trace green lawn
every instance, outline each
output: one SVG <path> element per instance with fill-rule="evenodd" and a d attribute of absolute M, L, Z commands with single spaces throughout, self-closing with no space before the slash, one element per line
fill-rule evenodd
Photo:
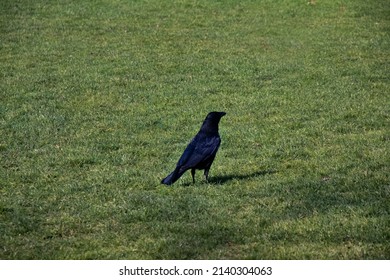
<path fill-rule="evenodd" d="M 390 259 L 390 2 L 386 0 L 301 0 L 222 1 L 94 0 L 79 1 L 21 0 L 0 0 L 0 259 Z M 222 143 L 210 173 L 210 183 L 205 182 L 199 172 L 194 186 L 189 172 L 171 187 L 161 185 L 159 181 L 172 170 L 190 139 L 195 135 L 207 113 L 216 109 L 228 112 L 219 125 Z"/>

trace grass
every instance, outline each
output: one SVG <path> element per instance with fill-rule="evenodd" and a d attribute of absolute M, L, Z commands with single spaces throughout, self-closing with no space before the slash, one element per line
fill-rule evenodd
<path fill-rule="evenodd" d="M 2 0 L 0 4 L 0 259 L 390 259 L 389 211 L 390 207 L 389 55 L 390 45 L 389 1 L 342 0 L 338 1 L 234 1 L 127 1 L 123 0 L 53 1 Z M 211 183 L 204 182 L 199 172 L 194 186 L 188 173 L 172 187 L 160 186 L 159 181 L 171 171 L 187 143 L 197 131 L 206 114 L 214 109 L 228 112 L 219 125 L 222 144 L 210 173 Z"/>

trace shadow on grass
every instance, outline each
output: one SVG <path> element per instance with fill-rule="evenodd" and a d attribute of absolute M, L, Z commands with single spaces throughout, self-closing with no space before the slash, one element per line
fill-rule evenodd
<path fill-rule="evenodd" d="M 265 175 L 277 173 L 277 171 L 273 170 L 262 170 L 264 171 L 259 171 L 248 174 L 235 174 L 219 176 L 212 176 L 211 174 L 208 180 L 208 183 L 213 185 L 220 184 L 224 184 L 230 181 L 235 180 L 244 180 L 257 177 L 260 176 L 265 176 Z M 191 180 L 191 182 L 181 183 L 182 188 L 183 187 L 194 186 L 194 185 Z M 195 185 L 199 184 L 200 183 L 207 183 L 202 176 L 202 179 L 197 179 Z"/>
<path fill-rule="evenodd" d="M 276 171 L 274 170 L 262 170 L 264 171 L 259 171 L 248 174 L 243 174 L 239 175 L 234 174 L 221 176 L 210 177 L 209 179 L 209 183 L 214 184 L 223 184 L 232 180 L 244 180 L 256 177 L 263 176 L 276 173 Z"/>

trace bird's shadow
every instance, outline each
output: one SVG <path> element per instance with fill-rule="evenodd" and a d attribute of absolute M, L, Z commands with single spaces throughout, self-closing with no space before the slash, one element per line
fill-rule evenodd
<path fill-rule="evenodd" d="M 208 180 L 208 183 L 212 185 L 221 185 L 233 180 L 244 180 L 261 176 L 265 176 L 265 175 L 277 173 L 277 171 L 273 170 L 261 170 L 263 171 L 259 171 L 248 174 L 236 174 L 217 176 L 210 176 Z M 193 185 L 193 183 L 188 182 L 188 183 L 183 184 L 182 186 L 189 186 Z M 202 183 L 206 182 L 203 179 Z M 197 182 L 201 182 L 199 181 L 198 180 L 195 184 L 197 184 Z"/>
<path fill-rule="evenodd" d="M 263 176 L 276 173 L 276 171 L 274 170 L 261 170 L 263 171 L 258 171 L 248 174 L 235 174 L 219 176 L 211 177 L 208 180 L 210 184 L 223 184 L 232 180 L 244 180 L 261 176 Z"/>

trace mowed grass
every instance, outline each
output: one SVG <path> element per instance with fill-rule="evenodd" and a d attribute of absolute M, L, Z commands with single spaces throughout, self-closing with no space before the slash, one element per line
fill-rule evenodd
<path fill-rule="evenodd" d="M 390 82 L 390 2 L 386 0 L 262 1 L 224 1 L 90 0 L 86 1 L 2 0 L 0 6 L 0 259 L 390 259 L 389 213 L 390 209 Z M 210 172 L 210 183 L 204 182 L 200 171 L 193 186 L 189 172 L 170 188 L 159 183 L 172 170 L 191 137 L 195 135 L 207 113 L 214 110 L 223 110 L 227 112 L 220 125 L 222 145 Z"/>

